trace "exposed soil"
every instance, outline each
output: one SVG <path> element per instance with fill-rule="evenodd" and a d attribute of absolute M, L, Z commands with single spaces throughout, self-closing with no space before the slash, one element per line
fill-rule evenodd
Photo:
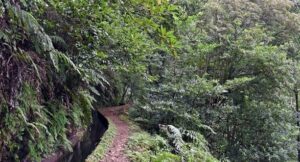
<path fill-rule="evenodd" d="M 129 132 L 129 127 L 127 123 L 127 122 L 121 120 L 119 117 L 120 114 L 126 112 L 130 106 L 130 103 L 126 105 L 106 108 L 99 111 L 107 118 L 108 118 L 116 125 L 117 133 L 113 140 L 112 144 L 108 150 L 103 160 L 99 161 L 102 162 L 129 162 L 129 160 L 124 152 L 124 148 L 128 140 Z"/>

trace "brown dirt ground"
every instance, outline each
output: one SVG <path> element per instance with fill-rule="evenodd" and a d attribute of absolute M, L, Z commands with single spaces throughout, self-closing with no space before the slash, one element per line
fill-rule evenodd
<path fill-rule="evenodd" d="M 127 122 L 121 120 L 119 117 L 120 114 L 126 112 L 130 106 L 130 103 L 126 105 L 106 108 L 99 111 L 105 116 L 105 117 L 109 119 L 116 125 L 117 133 L 113 140 L 113 142 L 107 152 L 103 160 L 99 161 L 102 162 L 129 162 L 129 160 L 124 152 L 125 146 L 127 143 L 129 135 L 129 127 L 127 123 Z"/>

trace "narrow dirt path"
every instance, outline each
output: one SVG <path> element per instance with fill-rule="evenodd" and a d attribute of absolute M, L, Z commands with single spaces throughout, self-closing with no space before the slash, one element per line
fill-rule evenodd
<path fill-rule="evenodd" d="M 110 119 L 116 126 L 117 132 L 116 136 L 115 136 L 112 144 L 106 153 L 105 158 L 99 162 L 129 162 L 129 160 L 126 156 L 124 152 L 125 146 L 128 140 L 129 132 L 129 128 L 127 122 L 123 121 L 119 118 L 119 115 L 127 110 L 130 106 L 128 103 L 127 105 L 114 107 L 106 108 L 100 111 L 105 117 Z"/>

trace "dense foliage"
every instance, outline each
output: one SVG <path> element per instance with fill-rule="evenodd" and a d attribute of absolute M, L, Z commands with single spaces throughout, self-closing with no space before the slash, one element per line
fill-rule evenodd
<path fill-rule="evenodd" d="M 135 139 L 148 138 L 151 143 L 149 147 L 167 141 L 171 144 L 159 155 L 148 155 L 157 158 L 165 157 L 195 161 L 206 155 L 213 155 L 216 159 L 234 161 L 297 161 L 297 137 L 299 133 L 296 119 L 298 100 L 300 66 L 299 62 L 300 46 L 300 2 L 296 0 L 149 0 L 72 0 L 0 0 L 0 129 L 0 161 L 19 160 L 24 159 L 37 160 L 59 148 L 70 149 L 68 138 L 76 129 L 85 128 L 91 122 L 92 104 L 95 97 L 99 106 L 122 104 L 134 100 L 134 108 L 130 110 L 130 117 L 156 136 L 140 135 Z M 176 142 L 163 133 L 162 124 L 175 131 L 183 130 L 179 135 L 196 134 L 201 139 L 199 144 L 178 139 L 187 146 L 183 149 L 176 149 Z M 203 149 L 195 151 L 202 154 L 196 156 L 194 151 L 200 144 Z"/>

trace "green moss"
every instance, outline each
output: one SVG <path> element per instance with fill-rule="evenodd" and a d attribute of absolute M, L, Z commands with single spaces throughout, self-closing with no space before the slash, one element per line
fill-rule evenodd
<path fill-rule="evenodd" d="M 94 153 L 90 154 L 86 160 L 86 162 L 92 162 L 99 161 L 104 158 L 105 154 L 109 148 L 112 143 L 117 131 L 115 124 L 110 120 L 109 121 L 109 126 L 107 130 L 102 138 L 100 142 L 96 148 L 93 152 Z"/>

